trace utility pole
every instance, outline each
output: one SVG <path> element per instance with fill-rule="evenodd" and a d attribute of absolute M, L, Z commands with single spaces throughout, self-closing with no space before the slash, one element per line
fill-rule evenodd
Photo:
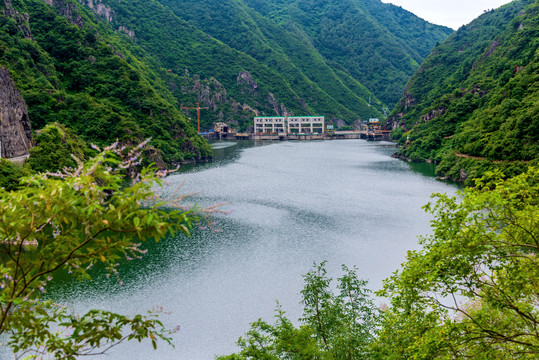
<path fill-rule="evenodd" d="M 199 102 L 197 102 L 197 106 L 195 107 L 187 107 L 181 106 L 181 109 L 196 109 L 197 111 L 197 125 L 198 133 L 200 133 L 200 110 L 207 110 L 210 108 L 208 107 L 201 107 L 199 106 Z"/>

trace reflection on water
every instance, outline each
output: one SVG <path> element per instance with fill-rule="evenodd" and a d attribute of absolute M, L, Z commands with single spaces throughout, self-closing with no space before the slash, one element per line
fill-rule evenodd
<path fill-rule="evenodd" d="M 342 141 L 260 142 L 237 141 L 214 143 L 215 159 L 214 163 L 183 167 L 179 173 L 167 178 L 166 196 L 170 196 L 178 185 L 183 183 L 182 192 L 198 194 L 191 200 L 202 206 L 225 202 L 230 214 L 215 217 L 220 232 L 195 230 L 191 239 L 183 236 L 170 237 L 156 244 L 147 242 L 148 254 L 144 259 L 121 264 L 120 272 L 124 285 L 106 278 L 103 272 L 95 271 L 93 283 L 56 282 L 49 292 L 56 300 L 66 302 L 79 312 L 94 306 L 124 313 L 144 312 L 161 305 L 171 314 L 161 317 L 171 327 L 179 324 L 181 330 L 174 337 L 175 348 L 162 345 L 156 353 L 149 344 L 128 344 L 113 350 L 111 359 L 171 359 L 208 360 L 214 356 L 235 351 L 235 340 L 249 329 L 249 323 L 261 317 L 271 320 L 278 299 L 291 318 L 297 318 L 301 313 L 299 293 L 302 287 L 302 277 L 315 262 L 327 260 L 329 275 L 339 275 L 340 264 L 358 267 L 360 276 L 368 280 L 372 289 L 379 288 L 383 280 L 398 268 L 405 258 L 406 251 L 417 247 L 417 235 L 429 232 L 429 219 L 421 209 L 433 192 L 454 192 L 453 186 L 422 175 L 423 170 L 412 164 L 391 158 L 394 148 L 359 140 Z"/>
<path fill-rule="evenodd" d="M 423 174 L 423 175 L 432 177 L 436 176 L 436 166 L 434 163 L 420 162 L 410 162 L 409 165 L 412 170 L 412 171 Z"/>
<path fill-rule="evenodd" d="M 214 152 L 213 161 L 211 162 L 200 164 L 187 164 L 182 166 L 180 172 L 202 171 L 206 169 L 218 166 L 224 166 L 238 160 L 243 149 L 251 148 L 261 146 L 269 145 L 273 142 L 258 140 L 234 140 L 236 141 L 219 140 L 211 143 Z"/>

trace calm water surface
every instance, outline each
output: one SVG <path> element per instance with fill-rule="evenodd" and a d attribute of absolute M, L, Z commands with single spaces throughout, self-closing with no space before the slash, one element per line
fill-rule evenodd
<path fill-rule="evenodd" d="M 425 164 L 412 168 L 410 164 L 390 157 L 395 148 L 361 140 L 342 141 L 257 143 L 247 142 L 215 143 L 216 161 L 211 164 L 182 169 L 182 173 L 168 177 L 163 196 L 169 196 L 182 183 L 181 193 L 198 193 L 189 200 L 203 206 L 227 202 L 223 208 L 231 213 L 215 217 L 219 231 L 195 231 L 191 239 L 180 236 L 149 245 L 149 252 L 143 260 L 121 265 L 122 286 L 97 272 L 92 283 L 58 283 L 51 287 L 49 294 L 73 307 L 78 312 L 97 307 L 128 314 L 162 307 L 167 312 L 160 317 L 169 327 L 180 326 L 180 331 L 174 335 L 174 348 L 161 343 L 157 351 L 153 351 L 150 343 L 125 344 L 112 351 L 106 359 L 170 359 L 203 360 L 236 351 L 235 340 L 249 329 L 249 323 L 261 317 L 271 321 L 278 300 L 291 318 L 297 318 L 301 313 L 299 292 L 302 288 L 302 275 L 309 271 L 314 262 L 328 261 L 327 269 L 331 276 L 340 275 L 340 264 L 358 267 L 360 276 L 368 281 L 374 291 L 403 262 L 407 250 L 417 248 L 417 235 L 429 233 L 429 218 L 421 209 L 433 192 L 455 192 L 454 187 L 424 175 L 432 172 L 432 168 Z"/>

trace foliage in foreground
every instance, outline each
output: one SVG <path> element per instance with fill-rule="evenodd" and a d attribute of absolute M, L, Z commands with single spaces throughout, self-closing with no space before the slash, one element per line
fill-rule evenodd
<path fill-rule="evenodd" d="M 2 340 L 19 356 L 47 354 L 57 359 L 74 359 L 80 355 L 100 353 L 121 341 L 150 339 L 155 347 L 158 338 L 170 343 L 170 331 L 164 328 L 154 314 L 127 316 L 94 309 L 79 318 L 60 305 L 39 299 L 46 285 L 58 271 L 65 270 L 80 278 L 89 278 L 88 270 L 100 262 L 117 276 L 116 267 L 120 259 L 141 257 L 144 251 L 140 249 L 141 241 L 152 238 L 156 241 L 172 231 L 181 231 L 187 235 L 194 215 L 188 210 L 164 210 L 160 201 L 155 198 L 152 186 L 161 184 L 159 174 L 146 167 L 127 187 L 122 173 L 128 168 L 138 166 L 142 144 L 125 155 L 125 149 L 118 149 L 112 145 L 84 164 L 80 163 L 76 168 L 53 174 L 40 174 L 22 179 L 24 187 L 16 191 L 0 190 L 0 333 Z M 176 204 L 168 201 L 168 207 Z"/>
<path fill-rule="evenodd" d="M 354 271 L 345 270 L 345 274 L 340 280 L 340 295 L 331 294 L 323 263 L 305 276 L 306 284 L 303 294 L 304 314 L 299 328 L 294 326 L 279 308 L 274 325 L 260 320 L 254 323 L 246 336 L 238 341 L 241 352 L 218 359 L 224 360 L 269 359 L 479 359 L 537 359 L 539 355 L 539 336 L 537 330 L 539 323 L 539 264 L 537 258 L 539 247 L 539 168 L 530 168 L 526 173 L 505 180 L 501 174 L 491 174 L 478 181 L 476 187 L 465 189 L 459 198 L 436 193 L 437 203 L 425 205 L 426 211 L 434 215 L 432 235 L 419 238 L 423 249 L 409 252 L 402 269 L 386 280 L 383 289 L 376 294 L 390 299 L 390 306 L 380 314 L 369 298 L 365 283 L 358 280 Z"/>
<path fill-rule="evenodd" d="M 539 244 L 539 169 L 533 167 L 523 174 L 504 181 L 499 174 L 479 180 L 475 189 L 465 189 L 462 200 L 444 195 L 435 195 L 438 199 L 434 205 L 428 204 L 425 209 L 436 217 L 432 223 L 433 235 L 421 238 L 423 249 L 409 252 L 404 268 L 387 281 L 381 295 L 391 298 L 391 309 L 386 313 L 383 329 L 377 341 L 383 358 L 442 359 L 466 358 L 481 359 L 535 359 L 539 357 L 539 337 L 537 330 L 539 323 L 539 264 L 537 258 Z"/>
<path fill-rule="evenodd" d="M 260 319 L 252 324 L 251 329 L 244 338 L 239 338 L 238 345 L 242 349 L 240 353 L 218 358 L 223 360 L 270 359 L 353 359 L 364 358 L 368 353 L 367 347 L 374 339 L 374 333 L 379 322 L 379 312 L 370 297 L 370 292 L 366 287 L 366 281 L 358 279 L 356 272 L 343 266 L 344 275 L 338 279 L 338 294 L 333 293 L 330 286 L 331 279 L 326 276 L 325 263 L 316 266 L 304 276 L 305 286 L 302 292 L 304 311 L 300 326 L 296 327 L 280 308 L 277 309 L 276 322 L 272 325 Z"/>

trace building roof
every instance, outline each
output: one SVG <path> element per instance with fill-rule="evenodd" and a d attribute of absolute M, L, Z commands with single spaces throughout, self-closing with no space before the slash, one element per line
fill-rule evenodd
<path fill-rule="evenodd" d="M 306 115 L 304 116 L 288 116 L 288 118 L 308 118 L 321 117 L 325 117 L 322 115 Z M 287 116 L 256 116 L 253 118 L 284 118 Z"/>

